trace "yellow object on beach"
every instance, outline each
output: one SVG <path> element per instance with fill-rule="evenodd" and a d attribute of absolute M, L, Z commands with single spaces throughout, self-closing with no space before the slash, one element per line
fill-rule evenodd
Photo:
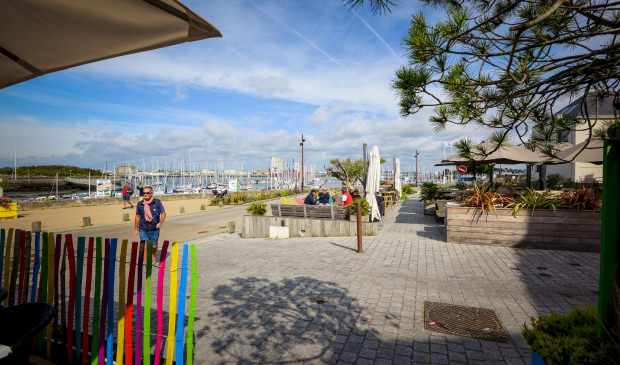
<path fill-rule="evenodd" d="M 286 197 L 282 197 L 280 198 L 281 204 L 286 205 L 299 205 L 294 199 Z"/>
<path fill-rule="evenodd" d="M 4 219 L 9 218 L 16 219 L 18 215 L 17 204 L 16 202 L 11 202 L 13 203 L 9 203 L 7 208 L 1 207 L 0 208 L 0 219 Z"/>

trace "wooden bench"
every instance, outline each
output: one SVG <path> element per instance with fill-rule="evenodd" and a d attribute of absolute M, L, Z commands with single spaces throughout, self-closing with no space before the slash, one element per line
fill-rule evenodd
<path fill-rule="evenodd" d="M 271 204 L 271 208 L 273 216 L 286 217 L 318 218 L 320 218 L 335 220 L 345 220 L 349 219 L 348 211 L 348 207 L 338 206 L 330 205 L 332 206 L 322 205 L 293 205 Z"/>
<path fill-rule="evenodd" d="M 435 216 L 437 221 L 440 221 L 446 217 L 446 209 L 447 203 L 452 200 L 436 200 L 435 205 L 436 209 L 435 212 Z"/>

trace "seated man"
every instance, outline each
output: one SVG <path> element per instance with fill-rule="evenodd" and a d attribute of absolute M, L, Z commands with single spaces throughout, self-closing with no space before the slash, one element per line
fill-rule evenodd
<path fill-rule="evenodd" d="M 321 193 L 318 194 L 318 204 L 321 205 L 329 205 L 330 199 L 330 195 L 327 190 L 327 188 L 323 188 Z"/>
<path fill-rule="evenodd" d="M 346 206 L 352 203 L 353 199 L 351 194 L 349 192 L 347 187 L 342 187 L 341 191 L 342 191 L 341 205 L 344 206 Z"/>
<path fill-rule="evenodd" d="M 308 194 L 304 200 L 304 204 L 307 205 L 315 205 L 316 203 L 317 197 L 317 193 L 316 189 L 312 189 L 309 194 Z"/>

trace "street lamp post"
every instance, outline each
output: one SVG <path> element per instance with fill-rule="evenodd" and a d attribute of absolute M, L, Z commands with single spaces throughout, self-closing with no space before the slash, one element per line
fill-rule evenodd
<path fill-rule="evenodd" d="M 415 174 L 416 187 L 418 184 L 418 158 L 419 154 L 417 150 L 416 151 L 415 157 L 416 161 L 416 176 Z"/>
<path fill-rule="evenodd" d="M 301 147 L 301 190 L 303 193 L 304 181 L 304 144 L 305 140 L 303 135 L 302 133 L 300 145 Z"/>

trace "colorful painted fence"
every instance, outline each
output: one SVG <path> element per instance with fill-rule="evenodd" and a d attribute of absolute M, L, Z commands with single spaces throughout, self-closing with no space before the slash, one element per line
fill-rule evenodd
<path fill-rule="evenodd" d="M 48 327 L 39 334 L 33 352 L 56 363 L 69 364 L 134 364 L 191 364 L 193 359 L 193 333 L 196 303 L 197 263 L 195 245 L 183 244 L 182 257 L 179 267 L 179 243 L 165 241 L 154 259 L 151 245 L 140 242 L 120 241 L 115 238 L 78 237 L 76 243 L 70 234 L 63 235 L 46 232 L 33 232 L 3 228 L 0 232 L 0 287 L 6 288 L 8 295 L 2 304 L 5 307 L 31 302 L 47 302 L 55 307 L 55 317 Z M 151 296 L 156 296 L 156 304 L 151 302 Z M 188 304 L 186 300 L 188 289 L 190 293 Z M 167 263 L 168 250 L 171 255 Z M 152 323 L 151 316 L 157 319 Z M 151 279 L 156 274 L 156 280 Z"/>

